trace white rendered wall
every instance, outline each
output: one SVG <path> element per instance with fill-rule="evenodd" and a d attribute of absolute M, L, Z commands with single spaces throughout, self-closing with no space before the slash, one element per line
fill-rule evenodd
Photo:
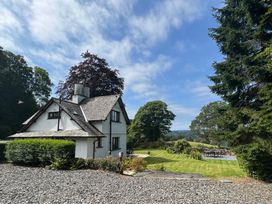
<path fill-rule="evenodd" d="M 75 156 L 76 158 L 91 159 L 93 158 L 93 141 L 96 139 L 92 138 L 77 138 L 76 140 L 75 138 L 76 147 L 75 152 Z M 97 158 L 96 156 L 95 158 Z"/>
<path fill-rule="evenodd" d="M 58 119 L 48 119 L 48 113 L 51 112 L 57 112 L 59 111 L 59 107 L 56 103 L 52 103 L 48 108 L 37 120 L 37 121 L 32 124 L 32 125 L 26 130 L 30 132 L 33 131 L 57 131 L 57 129 Z M 77 124 L 75 121 L 71 120 L 70 116 L 68 115 L 63 111 L 61 113 L 60 125 L 60 129 L 65 130 L 70 130 L 81 129 Z"/>
<path fill-rule="evenodd" d="M 112 122 L 112 137 L 119 137 L 119 145 L 120 149 L 116 150 L 113 150 L 111 155 L 116 157 L 117 155 L 118 157 L 119 152 L 123 152 L 125 156 L 126 154 L 126 147 L 127 127 L 125 119 L 123 114 L 119 105 L 119 103 L 116 103 L 112 110 L 114 110 L 120 112 L 120 122 Z M 108 115 L 106 120 L 102 122 L 102 127 L 103 133 L 107 136 L 104 141 L 105 141 L 103 144 L 103 153 L 100 154 L 110 155 L 109 154 L 109 141 L 110 119 L 110 115 Z"/>

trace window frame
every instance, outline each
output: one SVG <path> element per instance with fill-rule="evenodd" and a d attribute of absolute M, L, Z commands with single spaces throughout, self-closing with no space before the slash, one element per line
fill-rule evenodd
<path fill-rule="evenodd" d="M 121 122 L 120 117 L 120 112 L 115 110 L 112 110 L 111 113 L 111 121 L 114 122 L 120 123 Z"/>
<path fill-rule="evenodd" d="M 102 146 L 103 141 L 101 137 L 100 137 L 98 138 L 97 139 L 97 144 L 96 148 L 103 148 L 103 144 Z"/>
<path fill-rule="evenodd" d="M 48 116 L 47 119 L 59 119 L 60 116 L 60 112 L 59 111 L 56 111 L 52 112 L 48 112 Z"/>
<path fill-rule="evenodd" d="M 120 137 L 112 137 L 112 149 L 113 151 L 116 150 L 120 149 Z"/>

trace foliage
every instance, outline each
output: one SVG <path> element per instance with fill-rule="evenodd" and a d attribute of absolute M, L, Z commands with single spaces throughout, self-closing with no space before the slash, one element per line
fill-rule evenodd
<path fill-rule="evenodd" d="M 116 94 L 122 94 L 124 86 L 124 79 L 119 77 L 119 71 L 116 69 L 112 70 L 109 66 L 105 59 L 99 58 L 98 56 L 87 51 L 81 55 L 84 60 L 78 64 L 71 67 L 67 78 L 64 83 L 60 83 L 58 87 L 57 93 L 61 95 L 64 98 L 71 98 L 73 93 L 74 85 L 76 83 L 83 83 L 85 86 L 90 88 L 90 97 L 97 96 Z"/>
<path fill-rule="evenodd" d="M 50 80 L 47 72 L 41 68 L 36 67 L 34 68 L 28 66 L 28 65 L 22 56 L 16 55 L 11 52 L 4 50 L 0 46 L 0 109 L 1 113 L 0 118 L 0 140 L 6 137 L 9 135 L 13 134 L 20 129 L 21 123 L 31 116 L 36 110 L 37 112 L 38 105 L 42 105 L 48 98 L 51 91 L 51 86 L 52 84 Z"/>
<path fill-rule="evenodd" d="M 190 129 L 194 132 L 207 143 L 221 145 L 226 145 L 227 138 L 231 132 L 236 130 L 237 126 L 237 121 L 236 116 L 234 112 L 229 105 L 224 102 L 218 101 L 220 102 L 212 102 L 202 108 L 198 116 L 191 122 Z"/>
<path fill-rule="evenodd" d="M 133 170 L 137 172 L 144 171 L 146 169 L 147 163 L 143 158 L 127 158 L 126 160 L 125 158 L 124 165 L 124 169 L 131 170 Z"/>
<path fill-rule="evenodd" d="M 0 162 L 5 160 L 5 149 L 6 143 L 1 143 L 0 141 Z"/>
<path fill-rule="evenodd" d="M 263 143 L 270 143 L 272 139 L 271 125 L 272 125 L 271 115 L 272 93 L 272 62 L 271 58 L 272 52 L 272 2 L 265 0 L 227 0 L 225 6 L 219 9 L 215 9 L 214 15 L 219 24 L 219 27 L 211 29 L 210 35 L 217 43 L 221 51 L 225 56 L 224 61 L 214 63 L 215 75 L 209 78 L 215 83 L 210 89 L 215 93 L 219 95 L 230 104 L 231 108 L 235 110 L 232 119 L 236 120 L 236 126 L 233 131 L 229 134 L 229 142 L 231 146 L 236 147 L 238 146 L 241 151 L 237 151 L 239 158 L 249 175 L 265 179 L 266 175 L 264 166 L 267 162 L 266 157 L 269 151 L 263 150 L 263 146 L 259 141 Z M 253 158 L 261 158 L 258 161 Z"/>
<path fill-rule="evenodd" d="M 8 143 L 6 147 L 6 155 L 7 159 L 16 164 L 28 165 L 33 166 L 45 166 L 50 164 L 52 160 L 57 159 L 70 159 L 74 157 L 75 151 L 75 146 L 74 142 L 70 141 L 63 140 L 43 139 L 23 139 L 21 140 L 14 140 Z M 59 163 L 64 162 L 59 160 Z"/>
<path fill-rule="evenodd" d="M 197 150 L 192 150 L 189 155 L 190 155 L 191 158 L 198 160 L 202 160 L 203 159 L 202 156 L 201 152 Z"/>
<path fill-rule="evenodd" d="M 188 155 L 182 154 L 170 154 L 165 150 L 151 149 L 144 149 L 140 150 L 135 150 L 135 153 L 144 153 L 148 151 L 151 151 L 151 156 L 144 159 L 147 161 L 147 169 L 157 170 L 159 165 L 163 165 L 169 172 L 190 173 L 197 173 L 206 176 L 214 178 L 231 177 L 245 177 L 246 175 L 244 171 L 240 168 L 237 161 L 218 160 L 210 159 L 198 160 L 190 158 Z"/>
<path fill-rule="evenodd" d="M 146 103 L 143 107 L 140 108 L 136 114 L 134 119 L 131 124 L 128 130 L 128 136 L 137 144 L 145 140 L 150 141 L 156 141 L 161 137 L 168 133 L 170 129 L 172 122 L 170 121 L 174 120 L 175 116 L 172 112 L 168 110 L 167 105 L 167 104 L 161 101 L 154 101 Z"/>
<path fill-rule="evenodd" d="M 97 159 L 95 162 L 96 166 L 95 168 L 102 170 L 110 171 L 113 172 L 118 173 L 122 173 L 123 171 L 123 166 L 121 162 L 117 159 L 111 158 L 113 157 L 107 157 L 109 158 L 101 159 Z"/>
<path fill-rule="evenodd" d="M 194 132 L 190 130 L 173 130 L 175 131 L 170 131 L 165 137 L 164 135 L 164 140 L 167 141 L 171 141 L 181 139 L 186 139 L 188 141 L 193 141 L 197 139 L 198 137 L 198 135 Z"/>
<path fill-rule="evenodd" d="M 236 152 L 238 155 L 238 160 L 239 162 L 248 174 L 253 177 L 256 178 L 264 180 L 272 181 L 272 143 L 255 142 L 247 145 L 242 145 L 236 148 Z"/>
<path fill-rule="evenodd" d="M 87 169 L 100 170 L 104 170 L 113 172 L 117 173 L 121 173 L 123 172 L 124 164 L 117 159 L 111 158 L 113 157 L 107 157 L 109 158 L 97 159 L 92 159 L 72 158 L 68 158 L 70 159 L 64 158 L 54 158 L 53 162 L 52 163 L 49 167 L 52 169 L 59 170 L 70 170 Z"/>
<path fill-rule="evenodd" d="M 40 107 L 46 104 L 47 103 L 50 96 L 51 90 L 51 86 L 52 88 L 53 84 L 50 79 L 47 71 L 39 67 L 34 67 L 33 72 L 33 93 L 37 103 L 39 107 Z"/>
<path fill-rule="evenodd" d="M 71 169 L 72 161 L 72 159 L 62 158 L 54 158 L 50 165 L 49 166 L 50 169 L 55 170 L 67 170 Z"/>
<path fill-rule="evenodd" d="M 223 8 L 215 9 L 214 15 L 219 24 L 219 27 L 211 29 L 210 32 L 211 37 L 216 41 L 223 55 L 225 55 L 224 61 L 214 63 L 215 75 L 209 78 L 215 83 L 211 88 L 213 92 L 221 96 L 225 100 L 229 102 L 232 107 L 248 107 L 256 109 L 261 105 L 259 99 L 258 91 L 263 86 L 260 86 L 262 82 L 271 81 L 271 74 L 263 65 L 266 63 L 262 60 L 256 60 L 255 56 L 261 51 L 271 44 L 272 35 L 271 14 L 271 9 L 272 3 L 264 0 L 227 0 L 225 5 Z"/>
<path fill-rule="evenodd" d="M 189 153 L 191 150 L 191 145 L 185 140 L 179 140 L 175 142 L 172 148 L 173 148 L 172 151 L 173 149 L 173 153 L 179 154 L 184 153 Z"/>

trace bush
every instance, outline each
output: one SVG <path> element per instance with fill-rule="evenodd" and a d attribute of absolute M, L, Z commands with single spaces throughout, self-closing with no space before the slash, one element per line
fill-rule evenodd
<path fill-rule="evenodd" d="M 6 143 L 0 143 L 0 162 L 5 161 L 5 149 Z"/>
<path fill-rule="evenodd" d="M 201 152 L 197 151 L 198 150 L 194 150 L 192 151 L 191 151 L 189 155 L 190 155 L 191 158 L 198 160 L 202 160 L 202 156 Z"/>
<path fill-rule="evenodd" d="M 18 140 L 14 140 L 8 143 L 6 147 L 6 158 L 15 164 L 29 165 L 34 166 L 45 166 L 51 164 L 52 161 L 56 159 L 69 159 L 74 158 L 75 150 L 75 146 L 74 142 L 65 140 L 43 139 L 22 139 Z"/>
<path fill-rule="evenodd" d="M 50 169 L 57 170 L 67 170 L 71 169 L 72 161 L 72 159 L 60 158 L 54 158 L 54 159 L 49 167 Z"/>
<path fill-rule="evenodd" d="M 267 144 L 259 143 L 256 142 L 251 144 L 245 145 L 243 145 L 235 149 L 235 150 L 239 164 L 244 168 L 248 175 L 258 179 L 270 181 L 272 181 L 272 144 L 266 143 Z"/>
<path fill-rule="evenodd" d="M 144 171 L 146 169 L 147 163 L 143 158 L 128 158 L 124 160 L 124 169 L 131 170 L 133 170 L 137 172 Z"/>
<path fill-rule="evenodd" d="M 174 144 L 173 149 L 174 153 L 189 153 L 191 150 L 191 145 L 185 140 L 177 140 Z"/>

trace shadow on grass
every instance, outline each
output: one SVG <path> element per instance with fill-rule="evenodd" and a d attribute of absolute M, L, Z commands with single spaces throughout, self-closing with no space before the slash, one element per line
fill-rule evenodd
<path fill-rule="evenodd" d="M 154 164 L 166 162 L 174 162 L 177 160 L 172 160 L 160 157 L 151 157 L 151 156 L 144 159 L 149 163 L 147 164 Z"/>

